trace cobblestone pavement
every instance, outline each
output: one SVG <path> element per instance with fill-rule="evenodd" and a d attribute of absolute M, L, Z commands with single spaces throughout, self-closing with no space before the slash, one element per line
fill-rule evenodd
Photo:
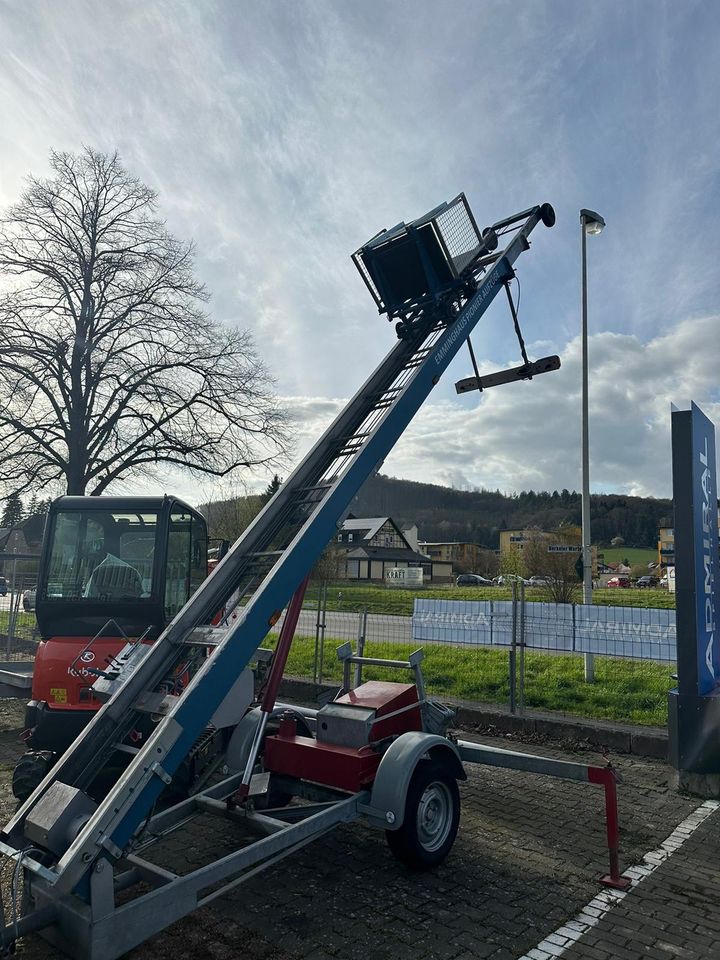
<path fill-rule="evenodd" d="M 720 957 L 720 917 L 716 908 L 720 898 L 720 873 L 717 867 L 720 844 L 717 833 L 720 816 L 717 812 L 702 823 L 681 848 L 663 863 L 584 935 L 582 939 L 564 953 L 563 960 L 637 960 L 644 957 L 653 960 L 694 960 L 701 958 L 716 960 Z M 540 951 L 536 960 L 551 960 Z"/>
<path fill-rule="evenodd" d="M 128 955 L 131 960 L 189 960 L 203 955 L 214 960 L 320 960 L 337 957 L 343 960 L 420 960 L 516 960 L 578 913 L 600 890 L 598 878 L 607 868 L 603 814 L 603 791 L 599 787 L 482 767 L 468 767 L 468 781 L 460 786 L 463 808 L 460 833 L 448 861 L 431 874 L 412 874 L 390 856 L 382 834 L 360 823 L 339 828 L 200 911 L 174 925 Z M 717 825 L 713 816 L 689 842 L 565 954 L 566 960 L 651 957 L 719 957 L 720 920 L 713 922 L 720 886 L 706 852 L 711 841 L 718 853 Z M 622 779 L 619 788 L 623 865 L 637 864 L 698 806 L 697 800 L 680 797 L 667 786 L 667 768 L 661 763 L 621 755 L 613 758 Z M 208 817 L 170 838 L 153 855 L 154 860 L 182 873 L 215 854 L 227 853 L 243 835 L 236 825 Z M 16 733 L 0 732 L 0 802 L 4 819 L 12 808 L 8 782 L 13 761 L 21 750 Z M 587 763 L 603 763 L 598 753 L 503 741 L 509 747 Z M 29 960 L 53 960 L 60 955 L 42 941 L 33 937 L 19 945 L 18 955 Z M 467 738 L 498 745 L 499 740 L 467 734 Z"/>

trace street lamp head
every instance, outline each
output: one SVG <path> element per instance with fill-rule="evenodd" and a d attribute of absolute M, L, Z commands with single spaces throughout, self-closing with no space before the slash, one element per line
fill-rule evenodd
<path fill-rule="evenodd" d="M 605 226 L 605 222 L 602 216 L 595 212 L 584 208 L 580 212 L 580 219 L 586 234 L 591 235 L 597 235 L 601 233 Z"/>

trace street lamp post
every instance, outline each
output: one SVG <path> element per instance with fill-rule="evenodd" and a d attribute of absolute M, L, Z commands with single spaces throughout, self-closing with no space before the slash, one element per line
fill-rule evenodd
<path fill-rule="evenodd" d="M 583 572 L 583 604 L 592 604 L 592 562 L 590 516 L 589 447 L 588 412 L 588 339 L 587 306 L 587 272 L 586 239 L 587 235 L 598 235 L 605 227 L 605 220 L 596 212 L 582 208 L 580 212 L 581 234 L 581 253 L 582 271 L 581 278 L 582 300 L 582 550 Z M 585 681 L 592 682 L 594 678 L 594 662 L 592 653 L 585 653 Z"/>

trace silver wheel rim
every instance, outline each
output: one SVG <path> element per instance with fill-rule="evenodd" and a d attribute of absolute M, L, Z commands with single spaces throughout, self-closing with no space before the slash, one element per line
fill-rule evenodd
<path fill-rule="evenodd" d="M 453 818 L 453 802 L 451 792 L 447 784 L 441 781 L 434 781 L 427 786 L 418 804 L 416 819 L 418 841 L 426 851 L 433 852 L 440 848 L 446 841 L 451 829 Z"/>

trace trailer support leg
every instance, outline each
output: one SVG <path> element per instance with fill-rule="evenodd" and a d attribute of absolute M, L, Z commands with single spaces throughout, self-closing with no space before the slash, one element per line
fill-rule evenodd
<path fill-rule="evenodd" d="M 458 740 L 457 744 L 462 761 L 533 773 L 568 780 L 593 783 L 604 787 L 607 841 L 609 854 L 610 872 L 599 879 L 602 885 L 625 891 L 630 886 L 631 880 L 621 875 L 619 865 L 619 830 L 615 771 L 611 766 L 599 767 L 534 755 Z"/>
<path fill-rule="evenodd" d="M 588 782 L 599 784 L 604 787 L 605 799 L 606 825 L 610 872 L 600 878 L 600 882 L 605 886 L 620 890 L 625 890 L 631 885 L 631 879 L 621 876 L 619 866 L 619 830 L 615 771 L 610 767 L 604 768 L 588 767 Z"/>

